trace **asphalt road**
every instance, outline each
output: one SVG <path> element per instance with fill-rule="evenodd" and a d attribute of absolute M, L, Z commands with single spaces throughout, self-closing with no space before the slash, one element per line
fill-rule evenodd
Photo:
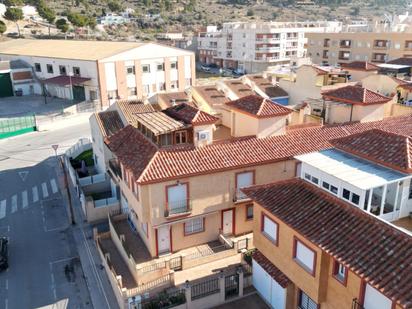
<path fill-rule="evenodd" d="M 0 309 L 35 308 L 52 304 L 58 301 L 67 302 L 67 308 L 116 308 L 113 295 L 104 273 L 99 268 L 99 261 L 92 248 L 91 227 L 83 223 L 79 209 L 75 209 L 77 225 L 71 226 L 68 217 L 67 199 L 62 171 L 50 145 L 59 144 L 58 152 L 62 153 L 79 139 L 90 135 L 89 125 L 86 121 L 67 128 L 45 132 L 36 132 L 0 141 L 0 236 L 9 237 L 9 270 L 0 273 Z"/>

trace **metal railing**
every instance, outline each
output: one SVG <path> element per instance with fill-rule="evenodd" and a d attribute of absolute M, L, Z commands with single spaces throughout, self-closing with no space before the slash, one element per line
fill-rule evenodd
<path fill-rule="evenodd" d="M 191 212 L 192 208 L 192 201 L 189 199 L 185 199 L 185 200 L 170 202 L 167 203 L 166 208 L 164 214 L 165 217 L 187 213 Z"/>
<path fill-rule="evenodd" d="M 171 258 L 169 261 L 169 265 L 170 269 L 177 271 L 178 270 L 182 270 L 182 256 L 177 256 L 179 257 Z"/>
<path fill-rule="evenodd" d="M 180 289 L 173 291 L 165 291 L 160 293 L 153 297 L 147 298 L 142 299 L 140 306 L 141 309 L 153 309 L 151 308 L 165 309 L 175 307 L 186 303 L 186 299 L 185 290 Z"/>
<path fill-rule="evenodd" d="M 109 168 L 113 173 L 116 176 L 121 179 L 122 179 L 122 174 L 120 165 L 117 159 L 110 159 L 109 162 Z"/>
<path fill-rule="evenodd" d="M 151 263 L 147 265 L 142 267 L 141 271 L 144 273 L 152 272 L 157 270 L 166 268 L 166 263 L 165 261 L 161 261 L 156 263 Z"/>
<path fill-rule="evenodd" d="M 191 286 L 191 299 L 194 300 L 208 296 L 219 292 L 220 291 L 219 282 L 219 278 L 214 278 Z"/>
<path fill-rule="evenodd" d="M 364 306 L 359 302 L 357 298 L 354 298 L 352 302 L 352 309 L 364 309 Z"/>

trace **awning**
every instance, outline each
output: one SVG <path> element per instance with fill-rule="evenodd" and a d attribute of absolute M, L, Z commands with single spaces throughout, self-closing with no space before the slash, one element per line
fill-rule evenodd
<path fill-rule="evenodd" d="M 90 80 L 91 80 L 91 78 L 87 78 L 75 76 L 69 77 L 71 76 L 62 75 L 61 76 L 57 76 L 52 78 L 42 80 L 43 83 L 48 84 L 52 84 L 60 86 L 77 85 L 81 85 Z"/>

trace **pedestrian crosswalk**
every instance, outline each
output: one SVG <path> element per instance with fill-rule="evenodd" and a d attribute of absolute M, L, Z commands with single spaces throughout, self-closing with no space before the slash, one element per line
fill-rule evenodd
<path fill-rule="evenodd" d="M 34 186 L 31 189 L 29 188 L 18 193 L 16 193 L 4 199 L 0 199 L 0 220 L 4 218 L 8 215 L 27 208 L 33 204 L 36 204 L 41 199 L 45 199 L 57 193 L 58 193 L 59 189 L 55 178 L 50 179 L 50 180 Z"/>

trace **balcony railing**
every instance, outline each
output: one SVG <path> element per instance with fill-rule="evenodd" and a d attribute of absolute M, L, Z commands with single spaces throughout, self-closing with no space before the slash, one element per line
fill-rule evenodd
<path fill-rule="evenodd" d="M 168 202 L 166 206 L 167 206 L 164 213 L 164 216 L 167 217 L 179 215 L 189 213 L 192 211 L 192 202 L 190 199 L 186 199 L 180 201 Z"/>
<path fill-rule="evenodd" d="M 110 160 L 109 161 L 109 168 L 115 176 L 116 176 L 121 179 L 122 179 L 122 174 L 121 170 L 120 165 L 117 159 L 112 159 Z"/>
<path fill-rule="evenodd" d="M 237 188 L 234 193 L 233 202 L 237 202 L 246 201 L 250 199 L 248 196 L 241 191 L 241 188 Z"/>

